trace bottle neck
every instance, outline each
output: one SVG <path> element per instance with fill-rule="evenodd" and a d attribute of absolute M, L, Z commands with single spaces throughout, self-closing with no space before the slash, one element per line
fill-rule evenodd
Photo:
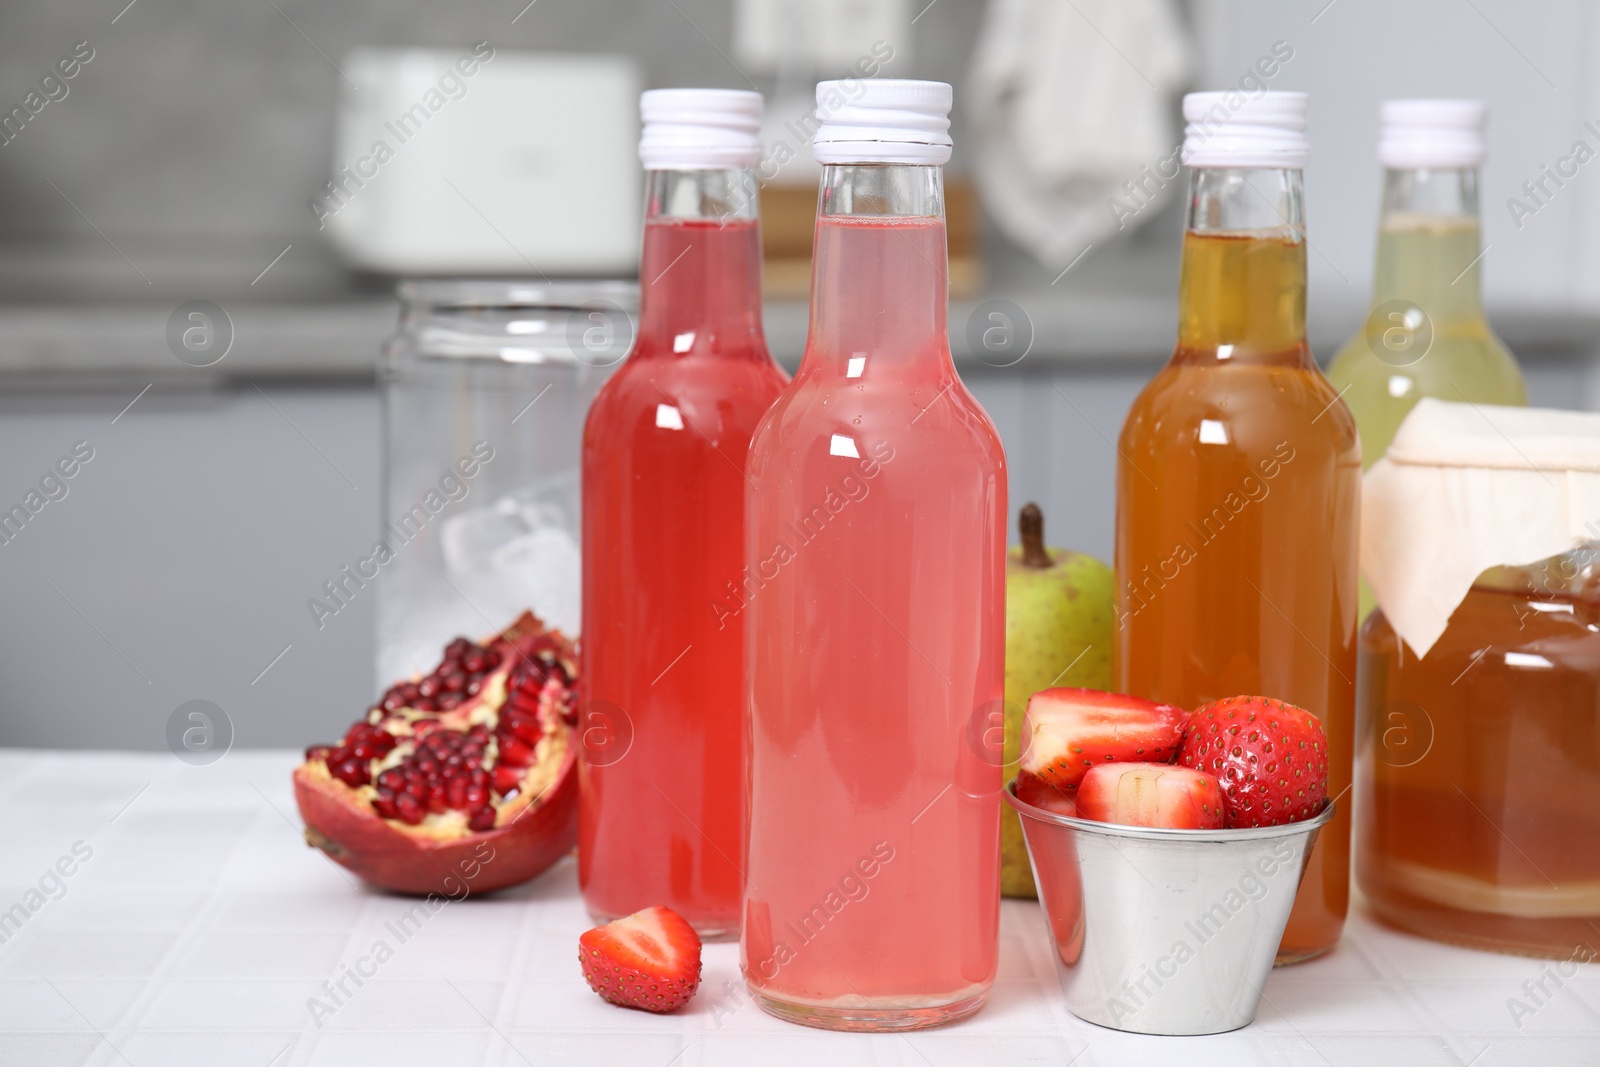
<path fill-rule="evenodd" d="M 1391 169 L 1385 172 L 1383 204 L 1374 281 L 1373 306 L 1400 300 L 1419 306 L 1436 322 L 1481 318 L 1480 237 L 1477 170 L 1472 168 L 1453 169 Z"/>
<path fill-rule="evenodd" d="M 948 272 L 942 170 L 939 166 L 892 164 L 826 165 L 822 177 L 815 240 L 807 363 L 836 366 L 851 377 L 861 377 L 866 368 L 922 365 L 931 359 L 950 364 L 947 330 Z"/>
<path fill-rule="evenodd" d="M 1306 340 L 1306 250 L 1302 176 L 1299 170 L 1200 168 L 1192 171 L 1181 269 L 1179 337 L 1176 361 L 1205 364 L 1239 362 L 1309 365 L 1310 355 Z"/>
<path fill-rule="evenodd" d="M 758 222 L 758 188 L 754 171 L 746 169 L 654 170 L 647 172 L 647 201 L 640 269 L 640 343 L 635 351 L 642 357 L 681 358 L 690 355 L 765 358 L 761 313 L 761 246 Z"/>

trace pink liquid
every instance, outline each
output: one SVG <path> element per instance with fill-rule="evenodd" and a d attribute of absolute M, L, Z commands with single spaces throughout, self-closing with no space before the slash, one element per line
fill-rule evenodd
<path fill-rule="evenodd" d="M 959 1017 L 980 1007 L 997 969 L 1000 765 L 983 732 L 1003 693 L 1005 460 L 995 429 L 955 374 L 946 337 L 945 231 L 942 218 L 824 217 L 818 218 L 811 329 L 802 369 L 760 426 L 751 450 L 747 561 L 750 648 L 748 797 L 750 828 L 742 951 L 745 978 L 766 1009 L 780 1016 L 833 1028 L 911 1027 Z"/>
<path fill-rule="evenodd" d="M 598 394 L 586 422 L 583 464 L 583 603 L 579 879 L 590 914 L 604 921 L 661 903 L 678 912 L 707 937 L 736 933 L 739 922 L 744 654 L 742 621 L 718 601 L 743 569 L 743 467 L 752 431 L 786 380 L 766 349 L 760 327 L 758 237 L 755 222 L 662 218 L 647 223 L 641 271 L 641 332 L 634 351 Z"/>

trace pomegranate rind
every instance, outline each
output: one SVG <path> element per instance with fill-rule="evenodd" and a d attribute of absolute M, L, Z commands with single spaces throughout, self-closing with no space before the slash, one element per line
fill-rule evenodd
<path fill-rule="evenodd" d="M 510 821 L 493 829 L 446 840 L 402 831 L 375 813 L 368 802 L 353 790 L 307 763 L 295 769 L 293 779 L 296 801 L 306 826 L 306 841 L 368 883 L 398 893 L 414 895 L 435 894 L 459 899 L 466 894 L 488 893 L 525 882 L 541 874 L 575 847 L 577 838 L 578 792 L 575 750 L 567 748 L 553 782 Z"/>

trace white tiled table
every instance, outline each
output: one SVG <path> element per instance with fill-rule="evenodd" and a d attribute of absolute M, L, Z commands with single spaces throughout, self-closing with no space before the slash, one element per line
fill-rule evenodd
<path fill-rule="evenodd" d="M 586 988 L 578 971 L 576 940 L 586 923 L 570 858 L 527 887 L 444 907 L 403 945 L 385 931 L 413 902 L 368 891 L 303 843 L 289 785 L 290 752 L 233 752 L 212 767 L 190 767 L 165 754 L 71 754 L 0 751 L 0 910 L 11 908 L 81 839 L 93 853 L 0 947 L 0 1064 L 196 1065 L 407 1065 L 624 1064 L 663 1067 L 816 1065 L 1144 1064 L 1166 1055 L 1183 1064 L 1454 1065 L 1600 1065 L 1600 965 L 1588 965 L 1518 1027 L 1506 1002 L 1550 964 L 1447 947 L 1393 933 L 1355 914 L 1340 949 L 1324 960 L 1273 972 L 1257 1022 L 1234 1034 L 1185 1039 L 1136 1037 L 1093 1027 L 1065 1012 L 1036 905 L 1008 900 L 1004 907 L 1000 977 L 987 1008 L 963 1025 L 906 1036 L 839 1035 L 788 1025 L 765 1016 L 741 990 L 735 945 L 708 945 L 702 991 L 685 1011 L 665 1018 L 608 1007 Z M 382 936 L 396 951 L 331 1017 L 315 1020 L 307 1001 Z"/>

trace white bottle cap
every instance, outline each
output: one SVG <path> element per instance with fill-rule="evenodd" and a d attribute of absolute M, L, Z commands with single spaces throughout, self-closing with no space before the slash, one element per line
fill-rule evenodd
<path fill-rule="evenodd" d="M 646 169 L 729 169 L 756 166 L 761 160 L 762 146 L 760 135 L 764 99 L 756 91 L 682 88 L 644 91 L 639 104 L 644 125 L 639 148 L 641 161 Z"/>
<path fill-rule="evenodd" d="M 953 97 L 951 85 L 941 82 L 891 79 L 851 79 L 819 82 L 816 89 L 818 127 L 813 140 L 813 154 L 821 164 L 875 163 L 941 165 L 949 161 L 953 145 L 948 130 Z"/>
<path fill-rule="evenodd" d="M 1475 168 L 1482 164 L 1486 149 L 1484 133 L 1487 116 L 1487 104 L 1476 100 L 1417 100 L 1385 100 L 1380 109 L 1381 128 L 1378 152 L 1381 163 L 1390 169 Z"/>
<path fill-rule="evenodd" d="M 1306 133 L 1308 98 L 1304 92 L 1264 92 L 1253 96 L 1240 90 L 1187 93 L 1182 107 L 1186 123 L 1182 159 L 1189 167 L 1303 169 L 1309 159 L 1309 145 Z"/>

